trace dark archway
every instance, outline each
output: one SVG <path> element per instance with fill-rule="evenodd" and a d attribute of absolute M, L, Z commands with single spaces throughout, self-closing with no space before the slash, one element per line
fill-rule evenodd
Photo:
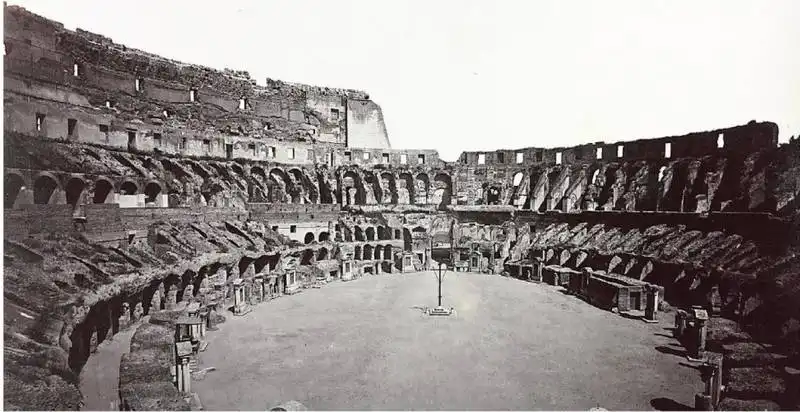
<path fill-rule="evenodd" d="M 392 258 L 392 246 L 390 245 L 385 245 L 383 250 L 384 256 L 383 258 L 386 260 L 391 260 Z"/>
<path fill-rule="evenodd" d="M 15 173 L 10 173 L 5 176 L 4 181 L 4 206 L 7 210 L 13 208 L 16 201 L 21 191 L 25 184 L 23 178 L 19 175 Z"/>
<path fill-rule="evenodd" d="M 407 253 L 412 251 L 412 238 L 411 233 L 407 228 L 403 228 L 404 249 Z"/>
<path fill-rule="evenodd" d="M 375 260 L 379 260 L 382 259 L 383 253 L 383 249 L 382 245 L 377 245 L 374 250 L 374 258 Z"/>
<path fill-rule="evenodd" d="M 319 261 L 326 260 L 328 257 L 328 253 L 329 255 L 328 249 L 323 247 L 324 248 L 320 248 L 317 252 L 317 261 Z"/>
<path fill-rule="evenodd" d="M 501 192 L 499 188 L 495 186 L 491 186 L 486 189 L 486 205 L 498 205 L 500 202 L 500 194 Z"/>
<path fill-rule="evenodd" d="M 363 185 L 361 179 L 357 173 L 351 170 L 346 172 L 342 177 L 342 186 L 343 196 L 342 205 L 365 205 L 365 194 Z"/>
<path fill-rule="evenodd" d="M 375 228 L 373 227 L 369 227 L 365 230 L 366 234 L 366 240 L 369 241 L 374 241 L 375 239 Z"/>
<path fill-rule="evenodd" d="M 363 231 L 360 226 L 355 226 L 354 229 L 354 233 L 355 241 L 365 241 L 365 239 Z"/>
<path fill-rule="evenodd" d="M 441 200 L 438 206 L 440 209 L 446 206 L 451 204 L 452 200 L 452 180 L 450 176 L 444 173 L 439 173 L 435 176 L 434 181 L 436 184 L 437 190 L 441 190 Z"/>
<path fill-rule="evenodd" d="M 314 250 L 312 249 L 306 249 L 303 253 L 300 264 L 303 265 L 311 265 L 313 262 L 315 255 Z"/>
<path fill-rule="evenodd" d="M 382 226 L 378 226 L 377 228 L 377 232 L 378 240 L 390 240 L 387 238 L 386 229 Z"/>
<path fill-rule="evenodd" d="M 315 236 L 313 232 L 307 232 L 304 238 L 304 242 L 305 244 L 309 244 L 315 241 Z"/>
<path fill-rule="evenodd" d="M 137 194 L 138 190 L 138 187 L 134 182 L 130 181 L 125 181 L 120 187 L 120 191 L 122 195 L 133 195 Z"/>
<path fill-rule="evenodd" d="M 81 200 L 82 195 L 86 186 L 85 182 L 82 178 L 73 177 L 68 180 L 66 187 L 66 196 L 67 204 L 74 206 L 76 206 Z"/>
<path fill-rule="evenodd" d="M 361 260 L 362 256 L 362 249 L 360 245 L 356 245 L 354 249 L 354 260 Z"/>
<path fill-rule="evenodd" d="M 325 242 L 330 240 L 330 236 L 329 232 L 320 232 L 318 239 L 319 242 Z"/>
<path fill-rule="evenodd" d="M 58 184 L 55 179 L 47 175 L 40 175 L 34 183 L 34 204 L 49 204 L 54 192 L 58 188 Z"/>
<path fill-rule="evenodd" d="M 149 182 L 145 187 L 146 203 L 153 203 L 157 201 L 157 196 L 161 193 L 162 189 L 160 184 L 156 182 Z"/>
<path fill-rule="evenodd" d="M 113 185 L 109 180 L 103 179 L 99 179 L 95 182 L 94 189 L 93 203 L 98 204 L 102 204 L 107 202 L 109 196 L 113 190 Z"/>
<path fill-rule="evenodd" d="M 363 260 L 372 260 L 373 258 L 373 248 L 371 245 L 367 244 L 363 246 Z"/>

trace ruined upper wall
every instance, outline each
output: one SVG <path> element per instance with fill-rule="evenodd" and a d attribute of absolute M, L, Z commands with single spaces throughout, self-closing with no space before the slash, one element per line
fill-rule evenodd
<path fill-rule="evenodd" d="M 566 164 L 591 160 L 618 161 L 652 160 L 687 157 L 701 157 L 707 155 L 717 155 L 723 152 L 728 156 L 739 154 L 744 156 L 762 149 L 776 147 L 778 140 L 778 126 L 771 122 L 762 122 L 758 123 L 753 121 L 745 125 L 703 132 L 698 132 L 680 136 L 665 137 L 608 143 L 600 142 L 570 147 L 544 148 L 531 147 L 514 150 L 480 151 L 463 152 L 459 157 L 458 163 L 466 165 L 489 165 L 494 166 Z"/>
<path fill-rule="evenodd" d="M 79 29 L 75 31 L 65 29 L 62 24 L 43 18 L 16 6 L 8 6 L 4 8 L 5 24 L 5 130 L 27 134 L 79 141 L 123 149 L 130 148 L 128 132 L 134 130 L 133 145 L 139 151 L 156 151 L 189 156 L 234 157 L 237 149 L 250 153 L 249 158 L 304 163 L 306 159 L 281 158 L 280 154 L 292 148 L 304 152 L 308 146 L 346 147 L 348 141 L 355 147 L 389 147 L 380 109 L 365 92 L 312 86 L 267 79 L 267 86 L 259 86 L 245 71 L 219 70 L 179 62 L 117 44 L 109 38 Z M 367 115 L 348 114 L 350 98 L 370 108 Z M 355 131 L 355 139 L 347 138 L 351 120 Z M 37 116 L 44 118 L 42 124 L 37 126 Z"/>

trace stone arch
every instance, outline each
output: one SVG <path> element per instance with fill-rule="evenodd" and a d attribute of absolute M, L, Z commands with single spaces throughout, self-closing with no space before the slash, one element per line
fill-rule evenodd
<path fill-rule="evenodd" d="M 113 183 L 109 179 L 105 178 L 98 178 L 95 182 L 94 186 L 93 203 L 97 204 L 101 204 L 106 203 L 109 199 L 109 197 L 113 191 Z"/>
<path fill-rule="evenodd" d="M 328 259 L 329 252 L 327 248 L 323 247 L 317 251 L 317 256 L 316 261 L 320 261 Z"/>
<path fill-rule="evenodd" d="M 313 232 L 307 232 L 304 237 L 304 243 L 307 244 L 313 243 L 315 240 L 315 236 Z"/>
<path fill-rule="evenodd" d="M 376 245 L 374 249 L 374 259 L 377 260 L 381 260 L 383 256 L 383 246 L 381 245 Z"/>
<path fill-rule="evenodd" d="M 342 175 L 342 183 L 341 185 L 343 193 L 342 194 L 343 198 L 342 205 L 365 205 L 365 194 L 363 185 L 360 176 L 355 171 L 349 170 Z"/>
<path fill-rule="evenodd" d="M 365 238 L 364 233 L 360 226 L 354 226 L 354 237 L 355 241 L 365 241 Z"/>
<path fill-rule="evenodd" d="M 398 204 L 415 204 L 415 189 L 414 180 L 410 173 L 401 173 L 397 181 L 397 185 Z"/>
<path fill-rule="evenodd" d="M 383 257 L 384 260 L 391 260 L 392 258 L 392 246 L 387 244 L 387 245 L 384 246 L 383 251 L 384 256 Z"/>
<path fill-rule="evenodd" d="M 318 237 L 318 241 L 321 242 L 331 241 L 330 240 L 330 233 L 328 232 L 320 232 Z"/>
<path fill-rule="evenodd" d="M 302 256 L 301 255 L 300 265 L 310 265 L 314 262 L 315 254 L 313 249 L 306 249 L 305 251 L 304 249 Z"/>
<path fill-rule="evenodd" d="M 363 248 L 363 260 L 372 260 L 373 258 L 373 253 L 374 249 L 372 245 L 368 244 L 365 244 Z"/>
<path fill-rule="evenodd" d="M 662 182 L 666 172 L 667 168 L 666 166 L 662 166 L 659 168 L 658 177 L 658 182 Z"/>
<path fill-rule="evenodd" d="M 423 173 L 418 173 L 414 180 L 415 186 L 415 192 L 416 204 L 427 204 L 428 200 L 430 185 L 430 180 L 427 174 Z"/>
<path fill-rule="evenodd" d="M 295 191 L 291 182 L 287 174 L 281 168 L 272 168 L 269 173 L 269 177 L 272 181 L 275 190 L 270 190 L 271 194 L 271 199 L 273 202 L 284 203 L 299 203 L 300 199 L 298 195 Z"/>
<path fill-rule="evenodd" d="M 371 197 L 374 199 L 375 203 L 380 204 L 384 203 L 383 200 L 383 191 L 380 183 L 376 177 L 372 172 L 364 171 L 364 178 L 365 203 L 372 203 L 367 200 Z"/>
<path fill-rule="evenodd" d="M 448 205 L 452 204 L 452 178 L 448 174 L 440 172 L 436 174 L 434 180 L 436 187 L 434 193 L 434 197 L 439 200 L 438 205 L 439 208 L 443 208 Z"/>
<path fill-rule="evenodd" d="M 54 201 L 53 196 L 55 192 L 59 189 L 59 184 L 56 178 L 52 175 L 43 173 L 38 176 L 34 182 L 34 204 L 49 204 Z"/>
<path fill-rule="evenodd" d="M 367 227 L 365 231 L 366 239 L 368 241 L 374 241 L 376 240 L 375 235 L 376 234 L 375 229 L 374 227 L 370 226 L 371 227 Z"/>
<path fill-rule="evenodd" d="M 380 183 L 380 187 L 382 192 L 381 199 L 381 203 L 388 204 L 398 204 L 398 197 L 395 178 L 393 174 L 387 171 L 384 172 L 379 175 Z"/>
<path fill-rule="evenodd" d="M 127 180 L 120 185 L 120 190 L 121 194 L 126 195 L 133 195 L 137 194 L 139 189 L 137 184 L 133 181 Z"/>
<path fill-rule="evenodd" d="M 205 180 L 209 179 L 211 175 L 210 174 L 204 167 L 195 161 L 191 160 L 187 161 L 187 162 L 194 173 L 198 175 L 204 180 Z"/>
<path fill-rule="evenodd" d="M 87 185 L 83 178 L 77 177 L 71 177 L 67 182 L 65 189 L 66 195 L 67 204 L 74 206 L 76 206 L 82 202 L 82 197 L 84 193 L 85 189 Z"/>
<path fill-rule="evenodd" d="M 158 196 L 163 190 L 161 183 L 154 181 L 150 181 L 145 185 L 144 192 L 146 196 L 145 203 L 152 203 L 156 202 Z"/>
<path fill-rule="evenodd" d="M 352 242 L 353 240 L 353 233 L 347 226 L 343 226 L 342 228 L 342 232 L 344 239 L 345 242 Z"/>
<path fill-rule="evenodd" d="M 378 226 L 377 229 L 377 236 L 378 240 L 389 240 L 389 238 L 387 236 L 386 229 L 382 226 Z"/>
<path fill-rule="evenodd" d="M 360 245 L 356 245 L 354 249 L 354 260 L 361 260 L 362 258 L 362 248 Z"/>
<path fill-rule="evenodd" d="M 20 193 L 25 187 L 25 181 L 22 176 L 13 172 L 5 174 L 4 181 L 4 208 L 9 209 L 13 208 Z"/>
<path fill-rule="evenodd" d="M 485 188 L 484 198 L 487 205 L 496 205 L 500 204 L 501 195 L 502 191 L 501 188 L 496 185 L 487 185 Z"/>
<path fill-rule="evenodd" d="M 189 178 L 189 174 L 178 164 L 173 162 L 168 159 L 162 159 L 161 163 L 165 170 L 166 170 L 173 175 L 179 180 L 184 180 Z"/>
<path fill-rule="evenodd" d="M 293 168 L 289 170 L 289 175 L 294 178 L 295 182 L 295 186 L 300 186 L 308 197 L 309 203 L 319 203 L 319 194 L 317 189 L 313 182 L 308 178 L 304 172 L 297 168 Z"/>
<path fill-rule="evenodd" d="M 316 176 L 317 182 L 317 186 L 319 191 L 319 195 L 320 203 L 325 204 L 334 204 L 334 196 L 331 189 L 325 174 L 321 171 L 317 171 Z"/>
<path fill-rule="evenodd" d="M 239 175 L 243 177 L 245 176 L 244 170 L 243 170 L 241 166 L 236 163 L 232 163 L 231 166 L 232 170 Z"/>

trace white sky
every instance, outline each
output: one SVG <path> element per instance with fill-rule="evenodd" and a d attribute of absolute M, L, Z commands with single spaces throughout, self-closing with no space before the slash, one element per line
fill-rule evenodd
<path fill-rule="evenodd" d="M 40 15 L 113 38 L 116 42 L 178 60 L 213 67 L 246 70 L 262 85 L 267 77 L 310 84 L 366 90 L 383 109 L 392 148 L 436 148 L 445 160 L 454 160 L 461 151 L 539 146 L 550 147 L 681 134 L 742 124 L 754 119 L 778 122 L 783 143 L 800 132 L 800 1 L 522 1 L 411 0 L 407 1 L 228 0 L 223 2 L 166 1 L 10 0 Z"/>

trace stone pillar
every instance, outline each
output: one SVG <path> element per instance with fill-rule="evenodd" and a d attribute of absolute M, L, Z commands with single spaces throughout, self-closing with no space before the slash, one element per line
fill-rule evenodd
<path fill-rule="evenodd" d="M 191 378 L 189 362 L 189 357 L 183 357 L 180 359 L 181 363 L 180 371 L 181 369 L 181 377 L 179 378 L 182 382 L 182 386 L 181 391 L 184 393 L 191 393 Z"/>
<path fill-rule="evenodd" d="M 194 287 L 192 284 L 188 284 L 190 285 L 187 285 L 183 292 L 182 301 L 187 302 L 192 302 L 194 297 L 193 295 L 194 291 Z"/>
<path fill-rule="evenodd" d="M 149 312 L 150 313 L 161 310 L 161 294 L 159 290 L 156 290 L 153 295 L 151 299 L 150 305 Z"/>
<path fill-rule="evenodd" d="M 690 358 L 698 360 L 703 358 L 705 354 L 706 336 L 706 324 L 708 317 L 706 310 L 702 309 L 698 306 L 693 306 L 692 310 L 691 317 L 688 323 L 689 327 L 690 338 L 689 353 Z"/>
<path fill-rule="evenodd" d="M 675 320 L 673 332 L 674 337 L 680 340 L 682 337 L 685 330 L 687 313 L 683 309 L 678 309 L 675 314 Z"/>
<path fill-rule="evenodd" d="M 173 310 L 176 308 L 177 302 L 177 290 L 174 288 L 170 288 L 166 295 L 166 302 L 165 306 L 167 310 Z"/>
<path fill-rule="evenodd" d="M 244 314 L 246 304 L 244 294 L 244 285 L 242 279 L 237 279 L 233 281 L 234 305 L 234 314 Z"/>
<path fill-rule="evenodd" d="M 131 317 L 132 322 L 136 322 L 137 321 L 142 317 L 144 312 L 142 303 L 138 301 L 134 308 L 132 318 Z"/>
<path fill-rule="evenodd" d="M 659 289 L 651 285 L 647 285 L 645 289 L 646 293 L 645 321 L 650 322 L 657 322 L 657 315 L 659 300 Z"/>
<path fill-rule="evenodd" d="M 695 399 L 695 409 L 703 411 L 712 411 L 717 410 L 722 394 L 722 356 L 718 354 L 712 354 L 709 359 L 703 362 L 699 367 L 702 379 L 705 384 L 705 391 L 701 394 L 696 394 Z"/>

